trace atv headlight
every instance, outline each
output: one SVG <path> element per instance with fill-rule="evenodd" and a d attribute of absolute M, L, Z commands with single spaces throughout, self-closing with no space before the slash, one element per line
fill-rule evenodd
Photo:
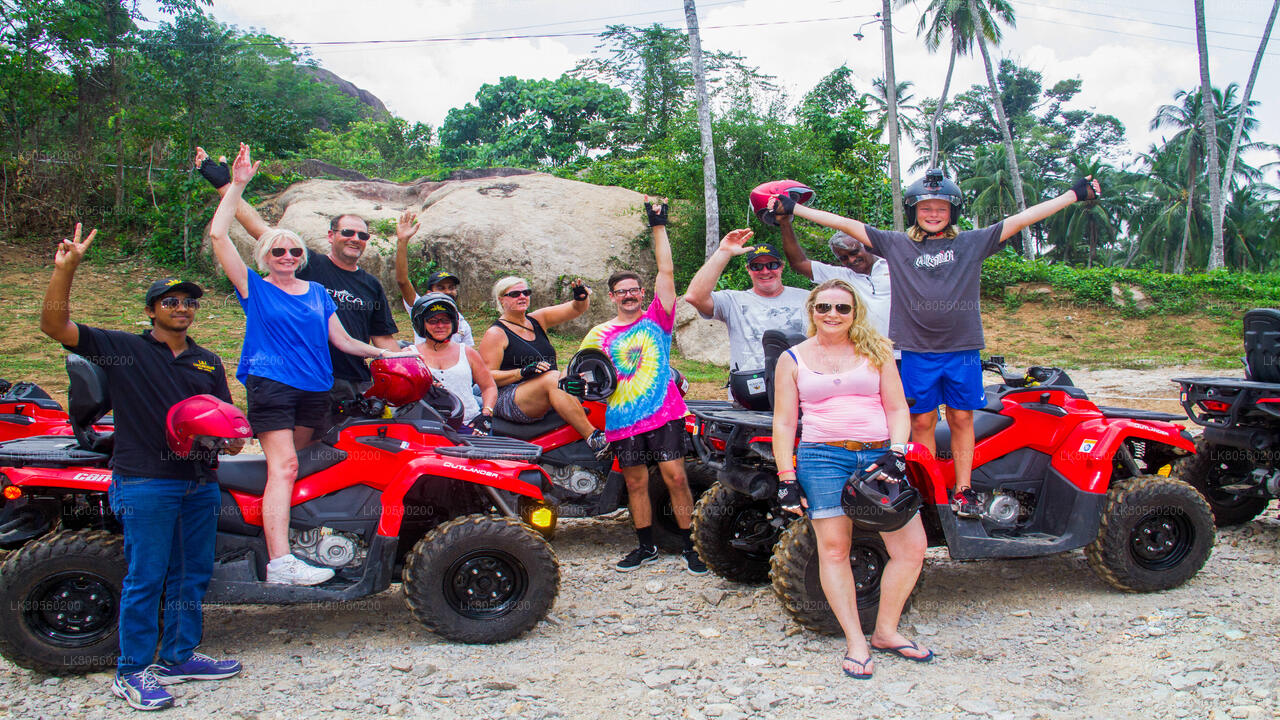
<path fill-rule="evenodd" d="M 539 528 L 549 528 L 555 523 L 555 513 L 548 507 L 544 506 L 540 506 L 530 512 L 528 516 L 530 524 Z"/>

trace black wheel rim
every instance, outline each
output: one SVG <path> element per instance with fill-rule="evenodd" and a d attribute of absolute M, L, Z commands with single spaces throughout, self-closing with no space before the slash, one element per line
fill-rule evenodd
<path fill-rule="evenodd" d="M 488 620 L 506 615 L 518 607 L 528 588 L 528 574 L 522 562 L 506 552 L 488 549 L 469 552 L 453 562 L 443 577 L 445 600 L 455 612 L 467 618 L 477 620 Z"/>
<path fill-rule="evenodd" d="M 878 601 L 882 574 L 888 558 L 885 549 L 877 544 L 861 543 L 855 540 L 850 551 L 850 562 L 854 577 L 859 607 Z"/>
<path fill-rule="evenodd" d="M 771 524 L 772 514 L 768 509 L 757 505 L 744 507 L 734 514 L 730 524 L 731 546 L 739 550 L 752 559 L 767 559 L 771 556 L 773 547 L 782 531 Z"/>
<path fill-rule="evenodd" d="M 1226 486 L 1245 482 L 1253 466 L 1248 463 L 1216 461 L 1204 481 L 1205 485 L 1204 491 L 1209 500 L 1220 507 L 1229 509 L 1256 501 L 1254 497 L 1225 492 L 1221 488 Z"/>
<path fill-rule="evenodd" d="M 112 632 L 117 620 L 119 592 L 107 578 L 89 571 L 64 571 L 45 578 L 28 593 L 23 617 L 29 628 L 50 644 L 66 648 L 77 648 L 92 645 Z"/>
<path fill-rule="evenodd" d="M 1153 512 L 1142 517 L 1134 526 L 1129 538 L 1130 551 L 1137 565 L 1147 570 L 1160 571 L 1175 567 L 1187 557 L 1195 541 L 1195 531 L 1187 515 L 1179 509 L 1167 508 L 1162 512 Z"/>

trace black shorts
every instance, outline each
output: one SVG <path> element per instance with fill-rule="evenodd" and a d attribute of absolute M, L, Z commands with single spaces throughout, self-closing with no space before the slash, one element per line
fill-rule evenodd
<path fill-rule="evenodd" d="M 612 442 L 612 449 L 620 467 L 630 467 L 683 458 L 686 453 L 685 446 L 685 423 L 683 418 L 678 418 L 654 429 Z"/>
<path fill-rule="evenodd" d="M 305 391 L 264 377 L 249 376 L 246 381 L 248 412 L 248 419 L 255 435 L 275 430 L 292 429 L 296 427 L 308 427 L 318 430 L 324 425 L 329 405 L 329 393 L 325 391 Z"/>

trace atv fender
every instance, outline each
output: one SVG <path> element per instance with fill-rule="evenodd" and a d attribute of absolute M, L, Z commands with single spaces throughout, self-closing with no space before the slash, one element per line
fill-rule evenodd
<path fill-rule="evenodd" d="M 1084 492 L 1106 494 L 1111 483 L 1116 453 L 1123 449 L 1125 440 L 1136 438 L 1174 447 L 1189 453 L 1195 453 L 1194 445 L 1182 432 L 1182 427 L 1168 423 L 1155 424 L 1133 420 L 1097 418 L 1080 423 L 1061 445 L 1050 465 Z"/>
<path fill-rule="evenodd" d="M 550 485 L 550 479 L 541 468 L 522 462 L 498 460 L 470 460 L 432 454 L 421 456 L 404 464 L 382 493 L 382 515 L 378 530 L 379 535 L 399 536 L 404 497 L 423 477 L 429 483 L 434 478 L 459 481 L 487 486 L 537 500 L 543 500 L 542 488 Z"/>

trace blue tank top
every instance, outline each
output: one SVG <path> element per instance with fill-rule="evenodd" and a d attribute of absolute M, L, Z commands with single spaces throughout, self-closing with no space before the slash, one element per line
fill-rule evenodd
<path fill-rule="evenodd" d="M 250 269 L 247 273 L 248 299 L 236 293 L 246 317 L 245 335 L 236 377 L 243 384 L 250 375 L 270 379 L 304 391 L 328 391 L 334 383 L 328 343 L 328 318 L 336 312 L 336 305 L 321 285 L 309 281 L 307 292 L 301 295 L 292 295 L 267 282 Z"/>

